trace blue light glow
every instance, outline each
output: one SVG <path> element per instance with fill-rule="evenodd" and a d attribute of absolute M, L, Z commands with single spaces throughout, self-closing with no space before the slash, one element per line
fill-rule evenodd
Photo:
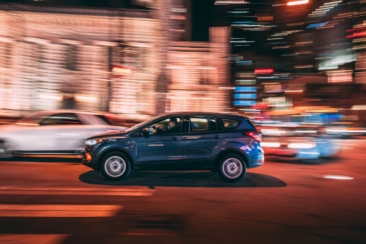
<path fill-rule="evenodd" d="M 248 93 L 250 94 L 234 94 L 234 98 L 237 99 L 256 99 L 257 95 L 258 94 L 252 94 Z"/>
<path fill-rule="evenodd" d="M 235 92 L 256 92 L 256 88 L 251 86 L 246 86 L 242 87 L 235 87 Z"/>
<path fill-rule="evenodd" d="M 321 23 L 317 23 L 311 24 L 306 27 L 308 29 L 312 28 L 316 28 L 324 26 L 329 22 L 323 22 Z"/>
<path fill-rule="evenodd" d="M 256 101 L 252 100 L 235 100 L 234 102 L 234 106 L 252 106 L 256 104 Z"/>

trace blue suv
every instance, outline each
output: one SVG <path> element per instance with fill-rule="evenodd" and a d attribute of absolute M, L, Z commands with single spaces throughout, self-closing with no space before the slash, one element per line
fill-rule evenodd
<path fill-rule="evenodd" d="M 258 167 L 264 163 L 264 154 L 260 144 L 261 134 L 247 117 L 237 115 L 214 113 L 172 113 L 159 116 L 134 126 L 121 133 L 112 133 L 95 136 L 87 139 L 82 152 L 83 163 L 87 166 L 102 172 L 103 176 L 109 180 L 121 180 L 126 178 L 132 170 L 215 170 L 224 181 L 233 182 L 239 181 L 245 176 L 247 168 Z"/>

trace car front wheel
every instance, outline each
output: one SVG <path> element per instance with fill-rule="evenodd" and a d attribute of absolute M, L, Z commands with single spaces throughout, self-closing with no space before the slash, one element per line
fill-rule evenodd
<path fill-rule="evenodd" d="M 104 177 L 109 180 L 115 181 L 124 179 L 129 175 L 131 168 L 131 167 L 130 163 L 128 159 L 123 153 L 117 152 L 111 152 L 106 155 L 102 160 L 101 165 L 101 171 Z"/>
<path fill-rule="evenodd" d="M 236 154 L 227 154 L 222 157 L 219 162 L 218 165 L 217 171 L 221 179 L 228 182 L 236 182 L 240 180 L 245 176 L 247 167 L 246 166 L 244 159 L 240 156 Z"/>

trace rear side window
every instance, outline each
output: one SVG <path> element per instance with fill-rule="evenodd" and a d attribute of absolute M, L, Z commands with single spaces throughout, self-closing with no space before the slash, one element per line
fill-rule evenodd
<path fill-rule="evenodd" d="M 218 124 L 216 119 L 215 118 L 197 117 L 191 117 L 190 122 L 191 122 L 190 126 L 191 130 L 189 131 L 194 132 L 204 132 L 217 131 L 218 129 Z"/>
<path fill-rule="evenodd" d="M 221 119 L 223 126 L 224 130 L 227 130 L 234 129 L 238 126 L 240 122 L 239 120 L 227 119 Z"/>

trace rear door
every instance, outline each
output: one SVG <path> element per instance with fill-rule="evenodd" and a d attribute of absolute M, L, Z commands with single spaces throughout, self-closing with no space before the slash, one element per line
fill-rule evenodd
<path fill-rule="evenodd" d="M 217 118 L 210 116 L 200 116 L 192 116 L 189 118 L 188 131 L 183 137 L 182 135 L 182 141 L 184 141 L 184 148 L 183 155 L 184 153 L 183 168 L 186 169 L 200 169 L 211 168 L 212 164 L 212 160 L 214 156 L 214 150 L 217 150 L 217 146 L 220 142 L 221 135 L 222 131 Z"/>
<path fill-rule="evenodd" d="M 82 123 L 79 119 L 75 113 L 58 113 L 50 116 L 41 121 L 40 125 L 50 129 L 52 133 L 52 140 L 54 144 L 54 151 L 74 152 L 76 149 L 82 145 L 83 140 L 81 139 L 82 135 L 83 127 Z"/>

